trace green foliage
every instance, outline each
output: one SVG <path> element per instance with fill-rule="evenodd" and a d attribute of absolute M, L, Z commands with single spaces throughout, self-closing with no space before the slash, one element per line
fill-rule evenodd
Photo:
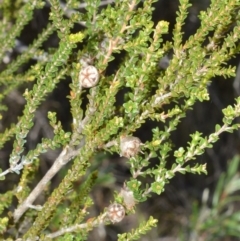
<path fill-rule="evenodd" d="M 1 149 L 12 139 L 13 145 L 9 160 L 9 168 L 0 171 L 1 180 L 10 174 L 21 177 L 14 188 L 0 195 L 1 205 L 0 232 L 3 238 L 26 240 L 50 240 L 56 237 L 60 240 L 87 240 L 90 231 L 96 226 L 111 224 L 111 212 L 104 207 L 99 215 L 88 216 L 95 203 L 90 194 L 98 178 L 97 172 L 91 170 L 94 158 L 103 151 L 125 156 L 126 151 L 131 175 L 129 179 L 124 180 L 124 185 L 121 192 L 116 191 L 111 203 L 115 202 L 124 207 L 126 215 L 132 215 L 139 203 L 144 202 L 152 195 L 161 195 L 168 183 L 178 173 L 207 174 L 206 164 L 199 164 L 197 157 L 213 146 L 223 132 L 232 132 L 238 130 L 240 126 L 236 121 L 240 114 L 240 97 L 236 98 L 235 103 L 223 109 L 222 123 L 217 123 L 208 136 L 197 130 L 189 136 L 189 140 L 184 146 L 174 147 L 171 136 L 188 112 L 192 110 L 197 102 L 210 101 L 208 86 L 214 76 L 231 77 L 235 75 L 235 67 L 229 66 L 228 61 L 239 53 L 240 25 L 238 11 L 240 4 L 239 0 L 227 0 L 213 1 L 208 9 L 200 13 L 199 17 L 201 24 L 197 31 L 185 40 L 183 27 L 191 5 L 188 0 L 180 0 L 172 42 L 165 41 L 165 35 L 170 33 L 169 23 L 163 20 L 156 23 L 152 21 L 155 0 L 144 1 L 136 0 L 117 0 L 107 6 L 101 7 L 104 2 L 97 0 L 85 0 L 83 13 L 77 10 L 81 1 L 69 0 L 65 5 L 56 0 L 49 0 L 50 10 L 48 25 L 22 53 L 1 68 L 0 79 L 1 90 L 0 101 L 1 119 L 7 112 L 4 100 L 14 89 L 24 90 L 25 105 L 21 116 L 0 134 L 0 143 Z M 229 214 L 224 208 L 238 198 L 231 195 L 238 189 L 239 181 L 237 172 L 238 158 L 229 166 L 228 173 L 222 175 L 212 201 L 213 208 L 208 213 L 209 220 L 199 226 L 195 216 L 195 228 L 199 233 L 207 231 L 219 238 L 225 234 L 236 236 L 239 231 L 237 224 L 240 216 L 238 212 Z M 29 134 L 34 127 L 34 118 L 39 109 L 58 85 L 70 78 L 70 92 L 68 96 L 72 116 L 71 131 L 65 131 L 55 112 L 49 110 L 46 119 L 52 131 L 52 137 L 43 138 L 29 151 L 27 147 Z M 44 0 L 25 1 L 19 0 L 12 6 L 5 0 L 0 8 L 1 13 L 0 34 L 0 58 L 4 59 L 6 52 L 15 48 L 15 42 L 33 18 L 34 11 L 47 6 Z M 123 137 L 131 137 L 149 120 L 162 124 L 152 128 L 152 138 L 139 146 L 135 143 L 122 144 Z M 43 154 L 50 150 L 62 150 L 53 165 L 32 191 L 31 183 L 38 180 L 38 172 Z M 97 68 L 100 79 L 97 85 L 89 89 L 83 89 L 79 79 L 79 72 L 89 64 Z M 130 232 L 118 235 L 118 240 L 136 240 L 156 226 L 157 220 L 149 216 L 148 221 L 142 223 L 135 229 Z M 48 186 L 52 179 L 64 167 L 66 171 L 58 186 L 54 185 L 52 192 Z M 53 33 L 57 33 L 57 46 L 44 50 L 43 44 L 50 39 Z M 171 53 L 172 57 L 166 69 L 159 69 L 159 61 Z M 34 201 L 43 193 L 43 207 L 33 206 Z M 216 229 L 217 225 L 223 225 L 222 233 L 217 233 Z M 109 70 L 116 59 L 117 64 L 111 72 Z M 13 195 L 17 198 L 18 206 L 12 201 Z M 75 27 L 80 25 L 83 30 L 76 32 Z M 151 163 L 154 157 L 158 163 Z M 80 183 L 78 188 L 74 188 L 76 183 Z M 18 231 L 20 226 L 24 232 Z"/>
<path fill-rule="evenodd" d="M 211 240 L 219 240 L 226 237 L 234 237 L 238 238 L 240 230 L 239 228 L 240 212 L 234 210 L 236 205 L 240 199 L 239 193 L 240 185 L 240 176 L 238 171 L 240 162 L 239 156 L 235 156 L 228 164 L 228 168 L 226 173 L 221 174 L 212 198 L 210 200 L 209 190 L 206 189 L 203 194 L 203 202 L 202 207 L 196 206 L 192 216 L 191 229 L 192 229 L 191 238 L 190 240 L 197 240 L 204 236 L 206 241 Z M 209 201 L 212 203 L 209 206 Z"/>
<path fill-rule="evenodd" d="M 128 233 L 123 233 L 125 234 L 118 235 L 118 241 L 124 241 L 139 240 L 140 237 L 145 234 L 151 229 L 156 226 L 157 220 L 150 216 L 148 221 L 140 224 L 138 228 Z"/>
<path fill-rule="evenodd" d="M 0 195 L 0 213 L 2 216 L 3 211 L 8 207 L 11 205 L 12 199 L 14 195 L 13 191 L 9 191 L 5 193 Z M 9 222 L 9 218 L 5 216 L 6 217 L 0 218 L 0 234 L 2 234 L 7 230 Z"/>

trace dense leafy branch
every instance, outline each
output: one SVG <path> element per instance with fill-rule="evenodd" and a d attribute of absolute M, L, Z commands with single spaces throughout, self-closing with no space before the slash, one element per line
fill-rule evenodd
<path fill-rule="evenodd" d="M 0 135 L 0 146 L 3 147 L 10 139 L 14 138 L 13 148 L 9 159 L 9 167 L 0 172 L 2 180 L 9 174 L 21 174 L 17 187 L 0 195 L 0 211 L 3 216 L 0 220 L 0 233 L 4 236 L 6 230 L 23 240 L 50 240 L 57 237 L 63 240 L 74 240 L 75 235 L 79 240 L 86 240 L 89 232 L 95 227 L 121 221 L 125 215 L 131 215 L 139 202 L 144 202 L 153 194 L 162 194 L 167 183 L 178 173 L 207 174 L 206 164 L 191 163 L 217 142 L 221 133 L 237 131 L 240 126 L 236 121 L 240 114 L 240 97 L 236 98 L 236 103 L 222 110 L 223 114 L 222 123 L 216 123 L 215 128 L 209 135 L 205 136 L 199 131 L 191 134 L 189 142 L 177 149 L 172 145 L 171 134 L 177 130 L 186 113 L 192 110 L 197 102 L 209 101 L 210 97 L 208 87 L 213 77 L 217 75 L 231 77 L 235 75 L 235 68 L 226 63 L 239 52 L 240 26 L 238 19 L 238 13 L 240 4 L 238 0 L 229 0 L 213 1 L 207 10 L 200 13 L 201 25 L 195 33 L 185 40 L 183 28 L 191 5 L 188 0 L 180 0 L 172 41 L 166 43 L 164 34 L 169 34 L 170 29 L 167 21 L 153 22 L 152 17 L 156 0 L 145 1 L 135 0 L 122 0 L 110 1 L 88 0 L 81 4 L 76 0 L 71 0 L 64 4 L 57 0 L 42 1 L 38 0 L 30 2 L 21 1 L 23 6 L 16 4 L 16 20 L 11 27 L 5 21 L 11 21 L 9 6 L 5 1 L 3 8 L 4 15 L 0 26 L 6 30 L 7 36 L 1 29 L 0 40 L 7 39 L 0 48 L 0 56 L 3 60 L 8 50 L 13 49 L 15 40 L 33 17 L 34 10 L 49 7 L 50 11 L 48 24 L 29 46 L 7 65 L 0 74 L 0 85 L 4 88 L 0 96 L 1 105 L 0 110 L 5 111 L 4 99 L 13 89 L 23 86 L 25 90 L 23 95 L 26 101 L 22 115 L 18 119 L 17 123 L 13 124 Z M 128 159 L 131 177 L 125 180 L 121 191 L 115 193 L 111 204 L 94 217 L 89 217 L 89 210 L 94 204 L 90 194 L 98 179 L 98 172 L 92 172 L 92 161 L 96 155 L 104 151 L 117 154 Z M 59 83 L 66 79 L 71 79 L 69 98 L 72 118 L 71 131 L 65 131 L 55 112 L 48 112 L 48 122 L 53 132 L 53 138 L 42 138 L 32 150 L 26 151 L 28 136 L 34 125 L 34 118 L 39 107 L 56 88 Z M 60 148 L 60 153 L 48 171 L 31 191 L 30 184 L 36 177 L 42 154 Z M 137 240 L 155 226 L 158 221 L 150 217 L 147 222 L 143 222 L 133 230 L 118 236 L 118 240 Z M 143 143 L 135 134 L 149 119 L 162 125 L 152 129 L 152 137 Z M 67 172 L 57 187 L 50 193 L 48 186 L 54 176 L 61 170 L 65 165 Z M 43 52 L 42 45 L 56 31 L 58 46 Z M 165 69 L 159 69 L 159 61 L 169 55 L 173 55 Z M 17 196 L 18 206 L 10 209 L 14 211 L 8 216 L 3 212 L 12 205 L 13 196 Z M 35 206 L 34 202 L 45 191 L 43 206 Z M 55 217 L 61 221 L 54 227 L 55 231 L 50 229 Z M 80 180 L 84 180 L 78 189 L 74 189 L 74 183 Z M 16 225 L 21 225 L 26 232 L 18 233 Z M 77 10 L 78 6 L 85 8 L 82 13 Z M 29 218 L 35 221 L 28 226 Z M 112 63 L 117 65 L 110 71 Z M 26 89 L 24 83 L 31 83 Z M 154 157 L 158 163 L 151 163 Z M 145 179 L 152 181 L 145 185 Z M 78 24 L 82 30 L 76 31 Z M 29 64 L 31 68 L 21 68 Z M 172 165 L 167 164 L 172 159 Z M 64 217 L 59 219 L 59 213 Z"/>

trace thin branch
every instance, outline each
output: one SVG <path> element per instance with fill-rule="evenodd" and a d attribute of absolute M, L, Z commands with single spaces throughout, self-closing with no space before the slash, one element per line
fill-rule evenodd
<path fill-rule="evenodd" d="M 116 1 L 114 0 L 104 0 L 106 1 L 101 1 L 101 4 L 100 2 L 99 6 L 103 6 L 114 3 Z M 79 9 L 84 8 L 86 8 L 88 4 L 89 3 L 80 3 L 78 7 Z"/>
<path fill-rule="evenodd" d="M 73 232 L 77 230 L 78 229 L 85 229 L 89 227 L 95 227 L 102 223 L 105 223 L 107 214 L 107 212 L 105 212 L 96 219 L 91 222 L 87 222 L 87 223 L 73 225 L 73 226 L 61 229 L 58 231 L 53 233 L 46 236 L 48 238 L 55 238 L 64 234 L 67 233 Z"/>
<path fill-rule="evenodd" d="M 47 184 L 56 174 L 60 169 L 72 159 L 78 155 L 79 151 L 85 144 L 85 137 L 82 138 L 80 143 L 77 148 L 78 149 L 74 149 L 74 144 L 77 138 L 82 132 L 84 128 L 91 120 L 91 119 L 96 111 L 95 102 L 94 103 L 94 98 L 96 94 L 96 89 L 92 88 L 91 94 L 91 98 L 89 100 L 89 105 L 88 112 L 84 119 L 80 122 L 78 127 L 77 132 L 74 133 L 68 147 L 64 148 L 52 166 L 26 199 L 25 200 L 15 211 L 14 214 L 14 219 L 16 223 L 24 213 L 33 203 L 39 195 L 45 188 Z"/>
<path fill-rule="evenodd" d="M 157 106 L 158 105 L 166 99 L 168 98 L 173 94 L 171 93 L 166 93 L 168 94 L 161 95 L 156 97 L 154 101 L 154 105 Z"/>
<path fill-rule="evenodd" d="M 60 6 L 62 9 L 66 17 L 71 18 L 72 15 L 78 13 L 78 11 L 73 9 L 68 9 L 68 4 L 64 3 L 65 2 L 60 2 Z M 106 1 L 101 1 L 101 4 L 100 2 L 99 7 L 102 7 L 110 4 L 115 3 L 115 0 L 104 0 Z M 88 3 L 79 3 L 78 8 L 79 9 L 85 9 L 87 7 Z M 83 26 L 87 25 L 86 24 L 86 22 L 82 21 L 77 23 L 81 24 Z M 47 0 L 48 6 L 50 6 L 49 0 L 48 2 Z"/>
<path fill-rule="evenodd" d="M 45 175 L 42 179 L 33 190 L 30 194 L 24 201 L 14 212 L 14 218 L 15 222 L 17 222 L 28 208 L 29 208 L 48 183 L 62 167 L 64 165 L 73 158 L 76 153 L 70 150 L 66 147 L 66 148 L 62 150 L 62 151 L 52 166 Z"/>

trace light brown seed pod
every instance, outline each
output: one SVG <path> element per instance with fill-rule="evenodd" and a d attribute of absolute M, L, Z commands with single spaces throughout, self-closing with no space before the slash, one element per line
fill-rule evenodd
<path fill-rule="evenodd" d="M 129 136 L 127 137 L 120 137 L 120 155 L 126 157 L 126 158 L 130 158 L 136 156 L 140 150 L 140 147 L 141 143 L 140 139 L 136 137 Z"/>
<path fill-rule="evenodd" d="M 136 204 L 136 200 L 135 200 L 133 192 L 127 187 L 126 186 L 125 184 L 124 186 L 121 190 L 120 192 L 120 196 L 122 196 L 125 207 L 129 210 L 133 208 Z"/>
<path fill-rule="evenodd" d="M 83 68 L 82 68 L 79 74 L 79 81 L 80 85 L 84 88 L 89 88 L 93 87 L 98 83 L 99 79 L 99 73 L 95 66 L 89 65 Z"/>
<path fill-rule="evenodd" d="M 114 203 L 109 206 L 107 211 L 107 215 L 109 219 L 112 223 L 117 223 L 121 221 L 122 221 L 122 220 L 125 216 L 125 211 L 124 207 L 120 204 L 116 203 Z"/>
<path fill-rule="evenodd" d="M 83 54 L 80 59 L 79 61 L 82 66 L 85 67 L 91 65 L 93 63 L 93 59 L 90 55 L 86 53 L 87 54 Z"/>

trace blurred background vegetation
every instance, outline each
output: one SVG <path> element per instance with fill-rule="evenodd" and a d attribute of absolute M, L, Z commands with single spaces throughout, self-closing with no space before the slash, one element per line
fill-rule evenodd
<path fill-rule="evenodd" d="M 197 157 L 196 162 L 201 163 L 207 163 L 208 175 L 177 174 L 165 188 L 165 192 L 159 196 L 154 195 L 144 203 L 138 205 L 136 213 L 127 217 L 121 223 L 106 227 L 98 227 L 90 234 L 89 241 L 112 241 L 117 240 L 117 233 L 125 232 L 136 226 L 141 221 L 151 215 L 159 220 L 158 226 L 140 240 L 149 241 L 205 240 L 218 240 L 229 241 L 240 240 L 240 201 L 240 177 L 238 172 L 239 168 L 240 140 L 240 131 L 231 134 L 227 133 L 222 134 L 219 141 L 215 144 L 213 149 L 208 149 L 204 155 Z M 213 131 L 215 124 L 220 123 L 223 116 L 221 110 L 234 102 L 234 98 L 240 94 L 240 72 L 235 79 L 224 79 L 220 77 L 215 78 L 208 87 L 210 98 L 210 102 L 196 103 L 193 110 L 188 112 L 186 118 L 182 120 L 176 131 L 172 135 L 172 144 L 176 147 L 185 146 L 190 139 L 189 135 L 197 130 L 207 135 Z M 95 216 L 108 205 L 114 191 L 120 189 L 124 181 L 130 177 L 128 165 L 125 159 L 118 156 L 102 153 L 94 158 L 91 171 L 98 170 L 99 179 L 93 190 L 92 195 L 95 205 L 90 212 L 91 216 Z M 41 106 L 36 113 L 34 126 L 29 135 L 25 151 L 35 148 L 36 144 L 44 137 L 50 138 L 54 135 L 47 119 L 47 111 L 55 111 L 65 130 L 70 130 L 72 121 L 68 99 L 70 79 L 66 79 L 58 84 L 58 88 L 53 92 Z M 16 48 L 6 56 L 4 63 L 0 66 L 0 70 L 19 54 L 25 46 L 28 46 L 47 25 L 50 9 L 48 4 L 41 10 L 35 11 L 34 18 L 24 30 L 18 40 Z M 11 92 L 5 100 L 8 110 L 2 113 L 4 118 L 0 121 L 0 131 L 4 131 L 12 123 L 17 123 L 17 117 L 21 115 L 25 101 L 21 94 L 26 87 L 31 88 L 32 82 L 27 85 Z M 165 20 L 170 23 L 170 33 L 165 36 L 165 40 L 172 40 L 171 32 L 174 26 L 179 1 L 175 0 L 168 1 L 160 0 L 154 4 L 153 21 Z M 210 5 L 210 0 L 193 0 L 184 28 L 185 40 L 201 25 L 198 19 L 199 12 L 206 9 Z M 50 151 L 40 157 L 41 162 L 38 180 L 31 184 L 34 187 L 51 165 L 61 151 Z M 144 143 L 151 138 L 151 129 L 157 125 L 161 128 L 161 124 L 150 121 L 144 124 L 137 134 Z M 12 141 L 9 141 L 0 151 L 1 167 L 4 171 L 8 166 L 8 159 L 12 149 Z M 6 176 L 8 181 L 0 184 L 0 192 L 2 193 L 9 189 L 13 188 L 17 180 L 16 174 Z M 43 46 L 46 49 L 57 47 L 59 39 L 54 33 Z M 62 170 L 53 180 L 52 187 L 56 186 L 64 175 L 66 170 Z M 165 69 L 170 56 L 167 57 L 159 62 L 159 68 Z M 239 56 L 228 63 L 239 67 Z M 80 24 L 75 26 L 74 31 L 80 30 L 84 27 Z M 110 72 L 114 71 L 115 62 L 110 65 Z M 79 180 L 74 187 L 77 188 L 83 180 Z M 121 55 L 113 61 L 121 61 Z M 37 202 L 41 205 L 41 196 Z M 25 68 L 29 68 L 31 64 Z"/>

